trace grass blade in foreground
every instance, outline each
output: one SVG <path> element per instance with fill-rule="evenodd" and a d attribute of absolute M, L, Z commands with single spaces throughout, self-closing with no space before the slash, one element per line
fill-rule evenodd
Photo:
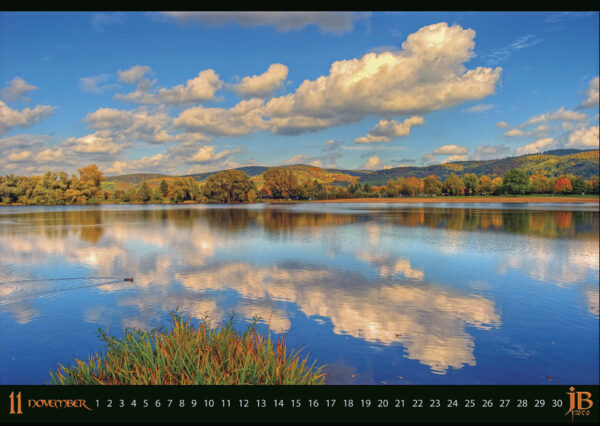
<path fill-rule="evenodd" d="M 50 372 L 51 378 L 50 384 L 77 385 L 103 384 L 110 385 L 202 385 L 206 384 L 223 385 L 300 385 L 323 384 L 325 376 L 321 371 L 323 367 L 315 368 L 315 362 L 309 365 L 308 356 L 301 360 L 297 351 L 287 351 L 284 336 L 273 346 L 269 329 L 267 338 L 262 337 L 251 324 L 243 334 L 236 333 L 231 322 L 212 328 L 209 322 L 203 320 L 197 328 L 191 324 L 191 318 L 172 312 L 171 330 L 156 329 L 149 332 L 137 329 L 127 329 L 123 338 L 117 339 L 101 331 L 101 337 L 106 343 L 105 352 L 90 355 L 88 361 L 75 360 L 75 365 L 65 367 L 59 364 L 56 372 Z"/>

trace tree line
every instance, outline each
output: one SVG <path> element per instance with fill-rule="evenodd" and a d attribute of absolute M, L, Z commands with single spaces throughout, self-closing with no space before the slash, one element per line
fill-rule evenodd
<path fill-rule="evenodd" d="M 325 200 L 349 198 L 390 198 L 402 196 L 472 196 L 541 194 L 599 194 L 598 178 L 587 181 L 578 176 L 569 175 L 552 178 L 540 172 L 531 175 L 521 169 L 510 169 L 501 177 L 478 176 L 472 172 L 462 176 L 452 173 L 443 181 L 433 175 L 420 179 L 414 176 L 391 179 L 384 185 L 371 185 L 367 183 L 351 182 L 346 187 L 324 184 L 316 179 L 300 182 L 297 175 L 290 169 L 279 167 L 270 168 L 256 182 L 243 172 L 231 169 L 215 173 L 204 182 L 200 183 L 191 178 L 162 179 L 157 185 L 144 182 L 138 184 L 116 183 L 110 189 L 101 185 L 106 179 L 96 164 L 78 169 L 79 175 L 68 176 L 65 172 L 47 172 L 41 176 L 0 176 L 0 200 L 1 204 L 48 205 L 117 203 L 251 203 L 265 199 L 306 200 Z"/>

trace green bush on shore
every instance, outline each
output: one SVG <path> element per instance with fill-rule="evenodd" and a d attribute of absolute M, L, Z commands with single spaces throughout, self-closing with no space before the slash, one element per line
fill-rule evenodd
<path fill-rule="evenodd" d="M 192 325 L 190 315 L 175 313 L 171 314 L 170 329 L 160 328 L 148 332 L 140 329 L 127 329 L 123 338 L 115 338 L 100 330 L 100 337 L 107 344 L 103 353 L 90 355 L 87 362 L 76 359 L 74 365 L 65 367 L 59 364 L 55 372 L 50 372 L 50 384 L 61 385 L 228 385 L 302 385 L 323 384 L 325 376 L 321 371 L 323 367 L 315 368 L 316 361 L 308 365 L 308 355 L 301 360 L 298 351 L 286 349 L 285 336 L 273 343 L 269 330 L 266 337 L 261 336 L 256 329 L 256 320 L 241 334 L 234 330 L 231 319 L 226 323 L 213 327 L 205 319 L 197 326 Z"/>

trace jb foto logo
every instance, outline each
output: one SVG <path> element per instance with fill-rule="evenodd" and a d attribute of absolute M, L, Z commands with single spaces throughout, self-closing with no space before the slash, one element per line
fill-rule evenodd
<path fill-rule="evenodd" d="M 575 387 L 569 387 L 570 392 L 566 392 L 569 397 L 569 411 L 565 415 L 572 414 L 572 422 L 575 416 L 590 416 L 590 410 L 593 405 L 593 401 L 591 399 L 592 393 L 583 391 L 575 392 Z"/>
<path fill-rule="evenodd" d="M 82 399 L 27 399 L 27 408 L 35 409 L 38 408 L 52 408 L 56 409 L 77 408 L 84 408 L 89 411 L 93 411 L 86 405 L 86 400 Z M 20 391 L 16 395 L 13 391 L 9 396 L 10 402 L 10 415 L 23 415 L 22 404 L 22 396 Z"/>

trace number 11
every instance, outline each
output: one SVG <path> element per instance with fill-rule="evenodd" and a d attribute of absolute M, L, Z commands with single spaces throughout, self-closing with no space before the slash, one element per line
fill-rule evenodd
<path fill-rule="evenodd" d="M 21 393 L 20 391 L 17 395 L 17 411 L 15 414 L 15 408 L 14 393 L 13 391 L 10 395 L 11 404 L 10 415 L 19 414 L 23 414 L 21 404 Z"/>

